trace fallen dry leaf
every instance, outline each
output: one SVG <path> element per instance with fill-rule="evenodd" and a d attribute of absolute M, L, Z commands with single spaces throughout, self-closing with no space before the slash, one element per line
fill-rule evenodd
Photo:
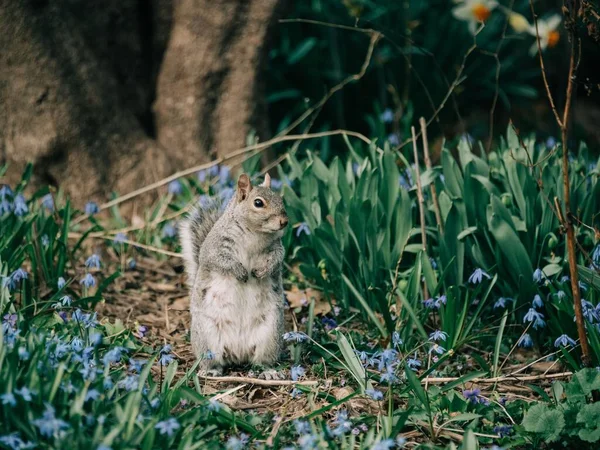
<path fill-rule="evenodd" d="M 323 298 L 322 292 L 309 288 L 301 290 L 294 286 L 291 291 L 285 291 L 285 293 L 291 308 L 296 308 L 305 306 L 308 307 L 313 298 L 315 302 L 314 315 L 327 315 L 331 310 L 331 306 L 327 300 Z"/>

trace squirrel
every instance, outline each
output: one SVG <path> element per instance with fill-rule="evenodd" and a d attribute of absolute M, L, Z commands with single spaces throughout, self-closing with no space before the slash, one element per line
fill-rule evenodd
<path fill-rule="evenodd" d="M 201 372 L 221 375 L 224 367 L 231 364 L 251 363 L 262 366 L 269 366 L 277 360 L 282 346 L 284 298 L 282 276 L 284 249 L 282 242 L 283 231 L 289 222 L 281 196 L 270 189 L 271 180 L 268 173 L 261 185 L 253 186 L 247 174 L 242 174 L 237 181 L 236 192 L 223 211 L 220 204 L 216 202 L 204 207 L 198 207 L 181 223 L 179 235 L 190 291 L 191 330 L 190 339 L 194 353 L 201 361 L 199 367 Z"/>

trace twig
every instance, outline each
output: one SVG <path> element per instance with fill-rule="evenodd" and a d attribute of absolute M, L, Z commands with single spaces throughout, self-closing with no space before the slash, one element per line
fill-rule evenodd
<path fill-rule="evenodd" d="M 423 142 L 424 154 L 424 158 L 427 169 L 431 171 L 432 169 L 432 165 L 430 157 L 427 132 L 427 127 L 425 119 L 422 116 L 419 120 Z M 433 181 L 430 184 L 430 189 L 432 197 L 434 208 L 436 220 L 438 226 L 438 230 L 443 234 L 444 232 L 444 228 L 439 205 L 435 183 Z"/>
<path fill-rule="evenodd" d="M 420 176 L 420 172 L 418 156 L 417 145 L 417 140 L 414 125 L 411 129 L 413 145 L 413 152 L 415 163 L 415 165 L 417 192 L 419 207 L 421 231 L 423 253 L 427 255 L 427 242 L 425 226 L 424 195 L 423 195 Z M 423 291 L 424 299 L 428 299 L 428 293 L 426 284 L 424 282 L 423 287 Z"/>
<path fill-rule="evenodd" d="M 315 386 L 319 384 L 319 382 L 315 380 L 298 381 L 288 380 L 266 380 L 255 378 L 247 377 L 225 376 L 221 377 L 205 376 L 199 376 L 202 378 L 211 381 L 226 383 L 241 383 L 258 385 L 263 386 L 292 386 L 296 385 L 309 386 Z"/>
<path fill-rule="evenodd" d="M 117 240 L 121 243 L 126 244 L 139 248 L 157 253 L 162 254 L 169 256 L 181 258 L 183 256 L 178 253 L 162 249 L 152 246 L 139 243 L 134 241 L 126 240 L 121 240 Z M 114 241 L 118 239 L 114 236 L 89 236 L 94 238 L 107 240 Z M 68 237 L 71 239 L 78 239 L 82 237 L 82 233 L 73 232 L 69 232 Z"/>
<path fill-rule="evenodd" d="M 512 375 L 489 378 L 474 378 L 468 381 L 470 383 L 476 383 L 487 384 L 510 381 L 515 382 L 532 381 L 548 379 L 567 378 L 573 375 L 573 372 L 568 371 L 559 373 L 552 374 L 532 375 L 519 377 Z M 440 377 L 436 378 L 432 377 L 428 377 L 421 380 L 422 384 L 428 383 L 435 384 L 446 383 L 455 381 L 459 379 L 459 377 Z"/>

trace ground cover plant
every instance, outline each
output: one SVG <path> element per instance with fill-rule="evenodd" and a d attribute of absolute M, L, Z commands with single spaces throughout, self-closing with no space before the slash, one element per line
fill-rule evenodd
<path fill-rule="evenodd" d="M 345 141 L 350 157 L 325 163 L 315 154 L 289 154 L 274 185 L 282 191 L 292 224 L 284 239 L 288 254 L 286 280 L 288 349 L 279 366 L 286 380 L 256 380 L 251 367 L 235 368 L 229 381 L 200 378 L 188 348 L 186 298 L 180 261 L 176 257 L 176 222 L 193 202 L 206 202 L 212 196 L 231 197 L 234 175 L 224 165 L 170 183 L 165 194 L 136 226 L 127 226 L 116 208 L 104 216 L 94 202 L 77 212 L 62 195 L 44 189 L 26 198 L 27 172 L 18 186 L 2 186 L 1 253 L 3 331 L 0 349 L 2 418 L 0 444 L 7 448 L 87 446 L 94 448 L 245 448 L 251 446 L 305 448 L 537 448 L 541 445 L 593 447 L 598 439 L 595 396 L 600 387 L 596 369 L 582 369 L 570 289 L 566 279 L 565 242 L 558 220 L 547 209 L 562 169 L 556 149 L 532 137 L 520 138 L 511 127 L 497 149 L 487 155 L 464 140 L 459 143 L 457 160 L 444 149 L 439 164 L 421 172 L 426 222 L 420 223 L 416 167 L 388 148 Z M 600 354 L 597 269 L 600 262 L 600 250 L 594 230 L 598 228 L 598 162 L 582 147 L 570 164 L 573 207 L 584 226 L 577 227 L 585 315 L 595 368 Z M 436 186 L 443 234 L 437 220 L 431 186 Z M 256 159 L 248 159 L 244 169 L 253 173 Z"/>

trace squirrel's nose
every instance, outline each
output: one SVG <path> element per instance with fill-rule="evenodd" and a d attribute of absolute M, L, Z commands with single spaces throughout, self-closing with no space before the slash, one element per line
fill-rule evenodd
<path fill-rule="evenodd" d="M 282 217 L 284 218 L 280 218 L 280 224 L 281 228 L 283 228 L 288 225 L 289 219 L 286 217 Z"/>

